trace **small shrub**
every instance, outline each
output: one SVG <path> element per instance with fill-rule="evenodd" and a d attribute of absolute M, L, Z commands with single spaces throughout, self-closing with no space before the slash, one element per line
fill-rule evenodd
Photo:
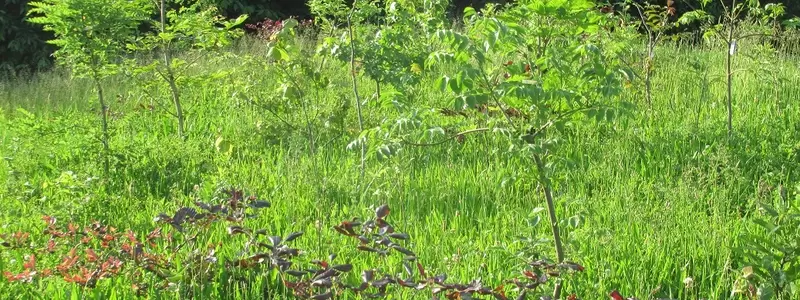
<path fill-rule="evenodd" d="M 557 264 L 545 260 L 531 261 L 518 277 L 505 280 L 501 286 L 489 286 L 477 279 L 462 283 L 448 282 L 447 274 L 430 274 L 414 252 L 401 244 L 411 239 L 409 235 L 397 230 L 387 219 L 390 213 L 389 206 L 383 205 L 377 208 L 372 218 L 345 220 L 332 228 L 357 242 L 356 248 L 365 254 L 381 256 L 402 255 L 404 275 L 389 274 L 390 265 L 375 265 L 361 270 L 361 282 L 356 285 L 348 284 L 342 277 L 356 268 L 350 263 L 333 264 L 338 255 L 332 254 L 326 259 L 314 259 L 307 265 L 296 261 L 305 251 L 288 245 L 302 236 L 304 232 L 294 232 L 287 235 L 270 235 L 266 229 L 252 229 L 242 225 L 245 220 L 256 216 L 260 210 L 270 207 L 270 202 L 246 195 L 241 190 L 226 190 L 227 198 L 216 203 L 195 202 L 193 207 L 180 207 L 173 214 L 161 213 L 153 220 L 158 225 L 144 235 L 97 222 L 83 226 L 73 223 L 61 223 L 53 216 L 42 216 L 45 227 L 41 233 L 22 232 L 0 235 L 0 246 L 24 258 L 21 267 L 2 273 L 8 282 L 14 284 L 35 284 L 47 278 L 60 278 L 65 282 L 89 289 L 97 287 L 100 281 L 127 277 L 135 294 L 142 296 L 160 290 L 176 292 L 183 297 L 198 297 L 204 295 L 209 282 L 225 282 L 224 277 L 234 273 L 258 275 L 266 271 L 277 271 L 281 282 L 298 299 L 327 299 L 346 293 L 372 298 L 385 296 L 400 289 L 429 292 L 434 298 L 459 299 L 474 299 L 482 295 L 500 299 L 508 299 L 509 287 L 517 292 L 517 300 L 541 294 L 544 286 L 550 284 L 552 278 L 583 270 L 582 266 L 569 262 Z M 243 242 L 221 241 L 206 243 L 213 236 L 218 236 L 223 227 L 215 224 L 223 225 L 227 237 L 240 236 L 246 237 Z M 218 253 L 234 253 L 239 253 L 232 257 L 219 257 Z M 578 299 L 574 294 L 567 299 Z"/>

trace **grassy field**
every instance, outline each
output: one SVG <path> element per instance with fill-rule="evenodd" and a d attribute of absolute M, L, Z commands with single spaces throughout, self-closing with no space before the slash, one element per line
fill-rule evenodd
<path fill-rule="evenodd" d="M 355 112 L 346 114 L 344 137 L 321 126 L 319 151 L 310 156 L 302 134 L 285 126 L 262 106 L 247 103 L 240 94 L 269 95 L 273 71 L 232 59 L 228 63 L 201 66 L 231 71 L 216 84 L 189 87 L 184 93 L 187 103 L 187 140 L 176 138 L 174 119 L 158 104 L 150 112 L 148 99 L 130 91 L 134 84 L 121 79 L 109 79 L 107 95 L 118 95 L 111 104 L 112 171 L 106 185 L 101 184 L 102 167 L 98 137 L 99 119 L 93 88 L 85 81 L 69 79 L 69 74 L 52 72 L 28 81 L 5 82 L 0 87 L 0 185 L 0 233 L 42 232 L 42 215 L 56 216 L 61 223 L 87 224 L 94 220 L 146 235 L 154 227 L 153 218 L 160 212 L 170 213 L 199 199 L 211 199 L 220 187 L 239 187 L 273 203 L 257 218 L 245 222 L 252 228 L 263 228 L 277 236 L 304 230 L 305 235 L 293 243 L 310 259 L 336 253 L 360 270 L 373 266 L 379 259 L 358 254 L 353 243 L 330 228 L 342 220 L 371 214 L 382 203 L 393 208 L 389 219 L 412 238 L 408 244 L 432 273 L 447 272 L 451 281 L 469 281 L 477 277 L 493 287 L 519 273 L 523 252 L 553 257 L 551 243 L 523 243 L 520 238 L 547 239 L 550 229 L 546 222 L 532 223 L 537 216 L 546 219 L 543 196 L 533 180 L 531 160 L 492 150 L 504 147 L 503 139 L 490 135 L 471 135 L 462 143 L 446 143 L 435 147 L 409 148 L 389 160 L 368 159 L 363 193 L 358 193 L 359 153 L 345 148 L 357 131 Z M 780 201 L 783 189 L 792 201 L 800 196 L 800 106 L 800 60 L 795 57 L 781 57 L 779 76 L 788 79 L 777 86 L 749 71 L 738 73 L 734 82 L 734 138 L 727 139 L 723 81 L 724 52 L 665 45 L 657 55 L 653 105 L 648 107 L 641 94 L 630 88 L 622 97 L 639 105 L 632 115 L 606 125 L 581 124 L 561 145 L 553 179 L 568 259 L 581 263 L 586 271 L 570 276 L 563 289 L 587 299 L 604 299 L 612 289 L 641 299 L 658 298 L 695 299 L 740 299 L 731 292 L 747 262 L 733 251 L 742 233 L 759 229 L 750 221 L 757 212 L 757 201 Z M 98 288 L 82 290 L 57 278 L 37 281 L 32 287 L 0 280 L 0 298 L 91 298 L 114 299 L 135 297 L 125 276 L 98 282 Z M 213 282 L 204 288 L 206 297 L 284 298 L 274 273 L 250 273 L 248 283 Z M 346 77 L 347 65 L 330 63 L 327 71 L 342 82 L 340 90 L 330 90 L 316 109 L 333 111 L 352 96 Z M 430 90 L 418 105 L 434 108 L 451 106 L 434 87 L 432 76 L 420 85 Z M 372 100 L 364 108 L 367 128 L 396 112 Z M 0 270 L 21 271 L 24 251 L 0 250 Z M 210 243 L 241 244 L 243 240 L 220 229 L 206 237 Z M 430 295 L 395 291 L 392 299 L 430 298 Z M 368 98 L 374 93 L 374 85 L 362 76 L 360 93 Z M 257 43 L 236 50 L 236 54 L 258 54 L 264 49 Z M 688 66 L 694 60 L 709 66 L 706 74 L 694 74 Z M 759 64 L 739 58 L 736 68 L 754 68 Z M 238 248 L 222 248 L 219 257 L 234 257 Z M 403 272 L 398 258 L 390 257 L 387 265 L 398 266 L 391 273 Z M 232 145 L 231 152 L 216 147 L 219 138 Z M 40 248 L 47 238 L 33 239 Z M 175 297 L 169 291 L 153 297 Z"/>

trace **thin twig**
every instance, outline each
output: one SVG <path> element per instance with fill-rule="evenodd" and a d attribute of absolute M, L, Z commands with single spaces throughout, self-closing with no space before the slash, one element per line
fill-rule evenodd
<path fill-rule="evenodd" d="M 352 86 L 357 108 L 357 112 L 359 125 L 359 131 L 363 133 L 363 118 L 362 113 L 361 100 L 358 92 L 356 71 L 355 64 L 355 41 L 352 26 L 352 18 L 357 6 L 358 0 L 355 0 L 352 5 L 351 11 L 348 15 L 347 20 L 350 42 L 351 57 L 350 58 L 350 69 L 352 81 Z M 359 187 L 364 178 L 365 172 L 366 149 L 365 140 L 360 143 L 361 148 L 360 167 L 360 172 Z"/>

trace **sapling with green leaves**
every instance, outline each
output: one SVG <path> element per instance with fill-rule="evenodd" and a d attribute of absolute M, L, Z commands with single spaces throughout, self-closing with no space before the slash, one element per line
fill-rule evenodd
<path fill-rule="evenodd" d="M 626 4 L 634 7 L 641 21 L 640 26 L 645 29 L 647 36 L 646 53 L 643 60 L 643 77 L 645 89 L 645 98 L 648 106 L 652 106 L 652 78 L 654 70 L 655 54 L 656 47 L 662 40 L 668 30 L 672 29 L 675 25 L 671 22 L 670 18 L 675 15 L 674 0 L 668 0 L 665 6 L 647 3 L 640 4 L 631 0 L 627 0 Z"/>
<path fill-rule="evenodd" d="M 120 71 L 119 65 L 125 53 L 125 45 L 132 37 L 140 24 L 149 18 L 150 2 L 142 0 L 127 1 L 111 0 L 43 0 L 29 3 L 33 8 L 28 12 L 33 15 L 28 21 L 44 25 L 44 29 L 54 33 L 55 38 L 49 42 L 59 47 L 54 54 L 58 63 L 69 67 L 76 78 L 87 78 L 92 81 L 97 94 L 102 122 L 102 139 L 104 172 L 107 176 L 109 169 L 109 151 L 108 107 L 104 92 L 103 79 L 116 74 Z"/>
<path fill-rule="evenodd" d="M 264 64 L 264 68 L 275 68 L 277 77 L 273 79 L 277 84 L 277 88 L 274 92 L 274 96 L 284 102 L 280 108 L 288 114 L 299 115 L 301 129 L 308 140 L 307 144 L 309 155 L 315 155 L 318 145 L 319 135 L 315 128 L 322 127 L 315 123 L 321 120 L 321 115 L 327 114 L 319 104 L 325 97 L 338 95 L 325 93 L 333 84 L 330 78 L 324 74 L 320 63 L 325 57 L 324 51 L 319 51 L 309 59 L 309 52 L 295 41 L 297 35 L 296 28 L 299 23 L 294 19 L 283 20 L 283 26 L 266 46 L 266 60 Z M 344 117 L 340 111 L 330 112 L 336 122 L 343 121 Z M 283 121 L 293 127 L 296 126 L 287 120 Z M 344 105 L 345 109 L 350 106 Z"/>
<path fill-rule="evenodd" d="M 682 25 L 687 25 L 697 22 L 701 23 L 705 40 L 716 39 L 723 42 L 726 47 L 725 73 L 726 85 L 727 125 L 728 136 L 733 137 L 733 81 L 735 73 L 739 71 L 733 69 L 734 58 L 738 52 L 739 44 L 744 40 L 757 37 L 771 36 L 776 29 L 777 19 L 783 15 L 779 6 L 770 3 L 762 8 L 758 0 L 717 0 L 723 8 L 723 14 L 719 16 L 714 16 L 707 12 L 708 5 L 715 0 L 702 0 L 700 8 L 686 13 L 679 18 L 678 23 Z M 747 32 L 741 29 L 743 22 L 747 19 L 748 14 L 763 15 L 763 17 L 750 19 L 754 27 L 762 29 L 755 32 Z"/>
<path fill-rule="evenodd" d="M 160 52 L 161 59 L 156 59 L 152 61 L 130 61 L 131 74 L 135 77 L 140 76 L 145 77 L 145 90 L 158 86 L 157 81 L 166 84 L 174 107 L 178 133 L 181 138 L 185 138 L 185 114 L 181 94 L 181 86 L 192 81 L 204 80 L 203 76 L 190 76 L 189 69 L 219 49 L 232 43 L 233 40 L 244 33 L 236 27 L 246 20 L 247 15 L 243 15 L 233 20 L 229 20 L 219 15 L 216 8 L 212 6 L 204 5 L 200 2 L 174 10 L 166 10 L 167 1 L 161 0 L 158 6 L 160 19 L 155 25 L 159 30 L 140 38 L 135 42 L 128 45 L 130 49 L 144 53 L 155 53 Z M 157 75 L 157 78 L 147 78 L 147 75 Z M 161 98 L 157 96 L 149 95 L 156 100 Z M 191 57 L 188 61 L 185 57 Z"/>
<path fill-rule="evenodd" d="M 432 18 L 430 14 L 444 13 L 444 1 L 436 0 L 412 1 L 414 0 L 380 1 L 353 1 L 346 15 L 340 12 L 345 6 L 344 0 L 315 0 L 310 2 L 311 10 L 326 28 L 335 28 L 335 24 L 342 23 L 346 24 L 346 30 L 340 38 L 326 37 L 321 49 L 340 61 L 347 62 L 350 66 L 352 89 L 356 104 L 360 132 L 364 133 L 365 127 L 362 106 L 370 100 L 363 100 L 359 93 L 357 75 L 362 72 L 375 82 L 375 102 L 393 99 L 400 93 L 407 95 L 412 94 L 415 85 L 419 82 L 421 69 L 428 51 L 426 40 L 414 38 L 424 30 L 417 29 L 417 24 L 424 23 L 429 30 L 431 25 L 441 27 L 441 23 L 435 23 L 436 18 Z M 364 177 L 367 154 L 367 140 L 360 138 L 349 147 L 359 146 L 360 150 L 360 179 Z M 382 94 L 381 86 L 385 83 L 396 90 Z M 379 19 L 378 24 L 368 25 L 365 21 Z"/>
<path fill-rule="evenodd" d="M 622 78 L 632 78 L 632 73 L 600 48 L 599 27 L 607 19 L 595 11 L 592 1 L 549 1 L 531 0 L 523 1 L 503 11 L 484 11 L 480 14 L 470 7 L 465 12 L 466 29 L 463 33 L 455 30 L 439 30 L 434 38 L 442 47 L 430 55 L 427 65 L 447 66 L 448 72 L 437 81 L 437 86 L 453 96 L 453 111 L 476 109 L 483 111 L 485 121 L 475 121 L 475 126 L 452 136 L 457 137 L 476 132 L 496 132 L 507 138 L 514 153 L 532 158 L 532 169 L 538 174 L 537 179 L 544 193 L 552 231 L 557 263 L 565 263 L 566 257 L 561 236 L 551 180 L 554 169 L 549 160 L 558 154 L 557 146 L 561 133 L 573 122 L 589 120 L 612 121 L 619 111 L 630 109 L 630 104 L 619 101 L 617 96 L 622 89 Z M 561 282 L 554 286 L 554 298 L 560 298 Z"/>

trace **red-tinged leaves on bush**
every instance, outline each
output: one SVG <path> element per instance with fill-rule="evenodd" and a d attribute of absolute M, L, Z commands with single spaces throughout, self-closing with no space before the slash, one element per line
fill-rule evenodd
<path fill-rule="evenodd" d="M 291 270 L 286 270 L 285 273 L 295 277 L 301 277 L 307 275 L 308 273 L 307 271 Z"/>
<path fill-rule="evenodd" d="M 440 274 L 433 277 L 433 282 L 439 284 L 443 284 L 447 278 L 447 275 L 445 274 Z"/>
<path fill-rule="evenodd" d="M 393 249 L 406 255 L 412 256 L 416 256 L 416 254 L 411 251 L 400 246 L 396 244 L 392 244 L 391 247 Z"/>
<path fill-rule="evenodd" d="M 576 263 L 575 263 L 567 261 L 560 264 L 559 265 L 560 267 L 580 272 L 584 270 L 584 267 Z"/>
<path fill-rule="evenodd" d="M 329 278 L 338 274 L 339 272 L 336 270 L 331 268 L 331 269 L 324 270 L 320 270 L 313 278 L 315 280 L 323 279 L 325 278 Z"/>
<path fill-rule="evenodd" d="M 341 265 L 336 265 L 331 268 L 333 269 L 340 272 L 347 273 L 345 272 L 350 272 L 353 268 L 354 267 L 350 264 L 339 264 Z"/>
<path fill-rule="evenodd" d="M 527 299 L 527 290 L 522 290 L 522 292 L 520 293 L 516 299 L 517 300 L 522 300 Z"/>
<path fill-rule="evenodd" d="M 282 238 L 279 236 L 271 236 L 268 238 L 271 243 L 274 247 L 276 247 L 280 245 L 282 241 Z"/>
<path fill-rule="evenodd" d="M 379 253 L 382 252 L 377 249 L 370 247 L 362 245 L 360 245 L 356 248 L 359 250 L 369 252 Z"/>
<path fill-rule="evenodd" d="M 138 241 L 134 232 L 130 230 L 128 230 L 125 234 L 125 236 L 131 244 L 132 243 L 138 243 Z"/>
<path fill-rule="evenodd" d="M 228 234 L 230 235 L 234 235 L 241 234 L 250 235 L 250 232 L 246 229 L 240 226 L 229 226 L 227 229 Z"/>
<path fill-rule="evenodd" d="M 372 270 L 364 270 L 366 271 L 362 271 L 362 275 L 361 276 L 362 282 L 366 283 L 371 282 L 374 278 L 374 271 Z"/>
<path fill-rule="evenodd" d="M 574 294 L 570 294 L 567 298 L 567 300 L 578 300 L 578 299 L 577 295 L 573 293 Z"/>
<path fill-rule="evenodd" d="M 277 270 L 283 283 L 299 299 L 329 299 L 340 292 L 349 291 L 362 298 L 383 297 L 393 288 L 429 290 L 437 297 L 453 299 L 468 299 L 480 295 L 507 300 L 503 286 L 494 288 L 483 286 L 478 279 L 467 284 L 445 283 L 446 273 L 430 279 L 414 252 L 398 244 L 410 239 L 409 234 L 398 232 L 384 219 L 391 213 L 387 204 L 375 209 L 375 217 L 361 223 L 357 217 L 334 226 L 338 233 L 357 238 L 359 251 L 378 253 L 382 256 L 403 254 L 403 277 L 388 274 L 376 275 L 376 270 L 391 270 L 392 266 L 379 266 L 361 272 L 361 283 L 357 286 L 351 286 L 343 282 L 342 274 L 352 272 L 355 268 L 350 264 L 330 264 L 337 256 L 332 253 L 327 261 L 312 260 L 312 269 L 300 267 L 292 259 L 300 254 L 300 250 L 283 245 L 301 237 L 304 232 L 292 232 L 284 240 L 280 235 L 270 236 L 265 229 L 254 232 L 242 224 L 251 208 L 268 207 L 267 202 L 260 202 L 253 196 L 244 197 L 241 191 L 234 190 L 225 202 L 215 205 L 197 201 L 195 205 L 202 210 L 202 215 L 191 208 L 179 208 L 173 217 L 161 213 L 156 220 L 161 223 L 140 242 L 131 230 L 117 234 L 115 228 L 104 226 L 97 222 L 83 228 L 83 232 L 78 232 L 80 227 L 73 224 L 57 227 L 54 219 L 43 217 L 48 227 L 45 234 L 50 234 L 46 250 L 38 253 L 57 253 L 61 249 L 70 249 L 69 254 L 57 258 L 61 262 L 52 270 L 46 269 L 37 274 L 33 257 L 26 262 L 24 272 L 17 274 L 5 272 L 5 277 L 11 281 L 25 282 L 48 276 L 54 271 L 66 281 L 88 288 L 94 287 L 100 279 L 123 275 L 131 277 L 135 294 L 145 296 L 153 289 L 162 289 L 182 283 L 169 278 L 181 272 L 172 262 L 179 258 L 184 262 L 181 267 L 192 272 L 217 267 L 215 252 L 221 247 L 235 247 L 224 251 L 238 251 L 248 256 L 227 262 L 219 267 L 246 269 L 256 267 L 259 273 L 265 268 Z M 537 293 L 536 289 L 548 279 L 547 273 L 559 269 L 583 270 L 582 266 L 569 262 L 557 266 L 547 261 L 539 261 L 531 264 L 537 271 L 524 271 L 526 279 L 517 279 L 513 281 L 523 297 Z M 210 246 L 197 242 L 207 240 L 207 235 L 218 226 L 211 226 L 216 222 L 233 222 L 225 227 L 230 235 L 244 234 L 250 238 L 245 241 L 235 239 L 229 243 Z M 21 232 L 11 236 L 13 240 L 0 236 L 10 246 L 28 244 L 28 234 Z M 259 247 L 269 248 L 270 252 L 252 254 L 253 249 L 264 249 Z M 161 233 L 164 226 L 173 226 L 179 230 Z M 197 279 L 193 275 L 192 280 L 215 280 L 214 275 Z M 184 253 L 191 254 L 188 258 L 175 257 Z M 266 236 L 269 242 L 258 239 L 259 235 Z M 156 280 L 153 284 L 145 284 L 144 280 Z M 67 228 L 74 233 L 65 233 Z M 97 247 L 99 241 L 104 248 Z M 392 260 L 378 260 L 384 263 Z M 415 279 L 415 271 L 420 277 Z"/>
<path fill-rule="evenodd" d="M 390 209 L 388 205 L 384 204 L 385 205 L 382 205 L 376 209 L 375 214 L 377 219 L 382 219 L 389 215 L 390 211 Z"/>
<path fill-rule="evenodd" d="M 538 276 L 532 272 L 528 270 L 527 270 L 522 273 L 526 276 L 525 277 L 533 281 L 537 281 L 538 280 Z"/>
<path fill-rule="evenodd" d="M 377 288 L 381 289 L 385 287 L 394 281 L 389 278 L 383 278 L 379 280 L 377 280 L 372 282 L 372 285 Z"/>
<path fill-rule="evenodd" d="M 56 218 L 51 216 L 45 215 L 41 217 L 43 218 L 42 219 L 48 227 L 53 226 L 54 226 L 56 222 Z"/>
<path fill-rule="evenodd" d="M 34 255 L 30 255 L 27 261 L 23 264 L 23 268 L 26 270 L 32 271 L 36 269 L 36 258 Z"/>
<path fill-rule="evenodd" d="M 268 201 L 262 200 L 257 200 L 250 203 L 249 206 L 256 209 L 267 208 L 271 206 L 271 205 Z"/>
<path fill-rule="evenodd" d="M 54 239 L 49 239 L 47 243 L 46 250 L 49 253 L 54 253 L 56 249 L 56 244 Z"/>
<path fill-rule="evenodd" d="M 421 263 L 417 262 L 417 267 L 419 274 L 422 278 L 427 278 L 426 272 L 424 268 Z"/>
<path fill-rule="evenodd" d="M 371 241 L 370 239 L 362 235 L 358 235 L 356 238 L 359 240 L 362 245 L 366 245 L 370 243 Z"/>
<path fill-rule="evenodd" d="M 391 234 L 395 233 L 394 228 L 390 225 L 389 224 L 384 222 L 379 222 L 382 223 L 378 225 L 380 226 L 379 233 L 380 235 L 384 235 Z"/>
<path fill-rule="evenodd" d="M 311 299 L 316 300 L 327 300 L 332 298 L 332 292 L 330 291 L 327 292 L 322 294 L 316 295 L 311 297 Z"/>
<path fill-rule="evenodd" d="M 156 239 L 161 237 L 161 233 L 162 231 L 161 227 L 158 227 L 153 230 L 147 235 L 146 239 L 149 241 Z M 135 240 L 134 240 L 130 242 L 135 242 Z"/>
<path fill-rule="evenodd" d="M 416 288 L 417 286 L 417 284 L 412 280 L 405 281 L 405 280 L 398 279 L 397 282 L 400 286 L 412 288 Z"/>
<path fill-rule="evenodd" d="M 304 234 L 303 232 L 295 232 L 286 237 L 285 242 L 287 243 L 292 241 L 296 239 Z"/>
<path fill-rule="evenodd" d="M 86 254 L 86 258 L 88 262 L 94 262 L 98 260 L 98 256 L 97 255 L 91 248 L 87 248 L 85 251 Z"/>
<path fill-rule="evenodd" d="M 413 276 L 413 272 L 414 273 L 412 268 L 408 261 L 403 261 L 403 266 L 404 270 L 409 276 Z"/>
<path fill-rule="evenodd" d="M 328 262 L 321 260 L 312 260 L 312 263 L 319 265 L 322 269 L 328 269 L 329 267 L 329 266 Z"/>
<path fill-rule="evenodd" d="M 172 221 L 172 218 L 168 215 L 164 213 L 159 213 L 153 220 L 153 222 L 158 223 L 162 223 L 166 222 L 167 223 Z"/>
<path fill-rule="evenodd" d="M 242 190 L 234 189 L 229 189 L 228 192 L 230 196 L 230 200 L 236 201 L 244 199 L 243 198 L 243 192 Z"/>
<path fill-rule="evenodd" d="M 409 235 L 405 233 L 392 233 L 388 235 L 390 237 L 396 239 L 404 240 L 408 240 L 409 239 Z"/>
<path fill-rule="evenodd" d="M 336 231 L 346 236 L 355 236 L 358 234 L 353 230 L 354 225 L 352 222 L 348 221 L 343 221 L 343 222 L 333 228 L 336 230 Z"/>
<path fill-rule="evenodd" d="M 610 293 L 610 295 L 611 299 L 616 300 L 627 300 L 616 290 L 615 290 Z"/>
<path fill-rule="evenodd" d="M 28 283 L 33 281 L 33 279 L 36 274 L 36 272 L 30 270 L 26 270 L 18 274 L 14 274 L 9 272 L 4 272 L 4 275 L 9 282 L 18 282 L 16 281 Z"/>
<path fill-rule="evenodd" d="M 326 278 L 317 279 L 311 282 L 311 285 L 317 287 L 329 288 L 333 286 L 333 285 L 332 281 L 330 277 L 326 277 Z"/>

